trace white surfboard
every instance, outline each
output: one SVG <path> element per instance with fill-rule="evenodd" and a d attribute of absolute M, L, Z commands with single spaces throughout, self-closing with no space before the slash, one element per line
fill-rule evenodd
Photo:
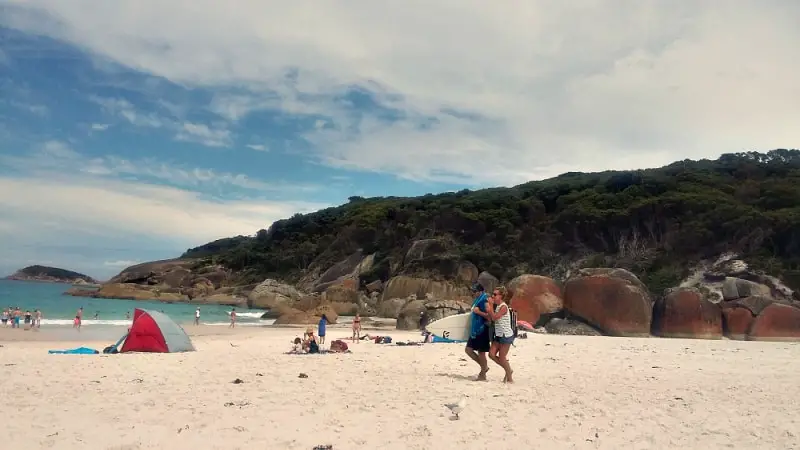
<path fill-rule="evenodd" d="M 469 339 L 470 335 L 471 313 L 464 313 L 446 317 L 431 323 L 426 326 L 426 330 L 432 334 L 439 337 L 452 340 L 465 341 Z"/>

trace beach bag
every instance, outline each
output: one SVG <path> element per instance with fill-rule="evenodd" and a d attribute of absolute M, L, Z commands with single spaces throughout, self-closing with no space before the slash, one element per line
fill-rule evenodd
<path fill-rule="evenodd" d="M 341 353 L 347 352 L 348 348 L 348 344 L 341 340 L 335 340 L 331 343 L 330 348 L 331 353 L 332 352 Z"/>

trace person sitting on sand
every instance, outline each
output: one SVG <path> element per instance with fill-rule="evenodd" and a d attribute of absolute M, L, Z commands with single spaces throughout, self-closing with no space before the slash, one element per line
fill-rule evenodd
<path fill-rule="evenodd" d="M 306 340 L 303 344 L 303 348 L 309 353 L 319 353 L 319 345 L 317 339 L 314 335 L 314 331 L 313 328 L 308 328 L 306 332 L 306 336 L 307 336 Z"/>
<path fill-rule="evenodd" d="M 505 288 L 501 286 L 495 289 L 489 301 L 495 308 L 490 308 L 488 313 L 491 319 L 494 323 L 494 334 L 489 353 L 489 358 L 504 369 L 505 375 L 503 382 L 509 383 L 513 383 L 512 375 L 513 371 L 507 358 L 510 348 L 514 341 L 514 336 L 511 321 L 511 314 L 508 306 L 505 302 L 506 292 Z"/>
<path fill-rule="evenodd" d="M 357 313 L 352 323 L 352 342 L 355 342 L 360 341 L 361 323 L 361 321 L 360 314 Z"/>
<path fill-rule="evenodd" d="M 304 353 L 303 346 L 303 342 L 300 337 L 296 337 L 293 342 L 293 346 L 292 349 L 287 353 L 290 354 L 302 354 Z"/>

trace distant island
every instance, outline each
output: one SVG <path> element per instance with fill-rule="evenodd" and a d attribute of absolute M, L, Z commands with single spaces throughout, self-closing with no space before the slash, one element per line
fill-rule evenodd
<path fill-rule="evenodd" d="M 6 280 L 27 281 L 35 281 L 61 283 L 82 284 L 96 284 L 99 282 L 88 275 L 64 269 L 38 265 L 32 265 L 24 268 L 5 278 Z"/>

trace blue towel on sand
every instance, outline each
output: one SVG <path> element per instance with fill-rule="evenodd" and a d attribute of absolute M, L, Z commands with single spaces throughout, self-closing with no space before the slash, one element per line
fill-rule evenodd
<path fill-rule="evenodd" d="M 431 342 L 434 343 L 461 343 L 466 341 L 456 340 L 444 338 L 434 335 Z"/>
<path fill-rule="evenodd" d="M 49 350 L 48 353 L 53 354 L 99 354 L 99 351 L 90 348 L 84 347 L 80 347 L 75 349 L 63 350 Z"/>

